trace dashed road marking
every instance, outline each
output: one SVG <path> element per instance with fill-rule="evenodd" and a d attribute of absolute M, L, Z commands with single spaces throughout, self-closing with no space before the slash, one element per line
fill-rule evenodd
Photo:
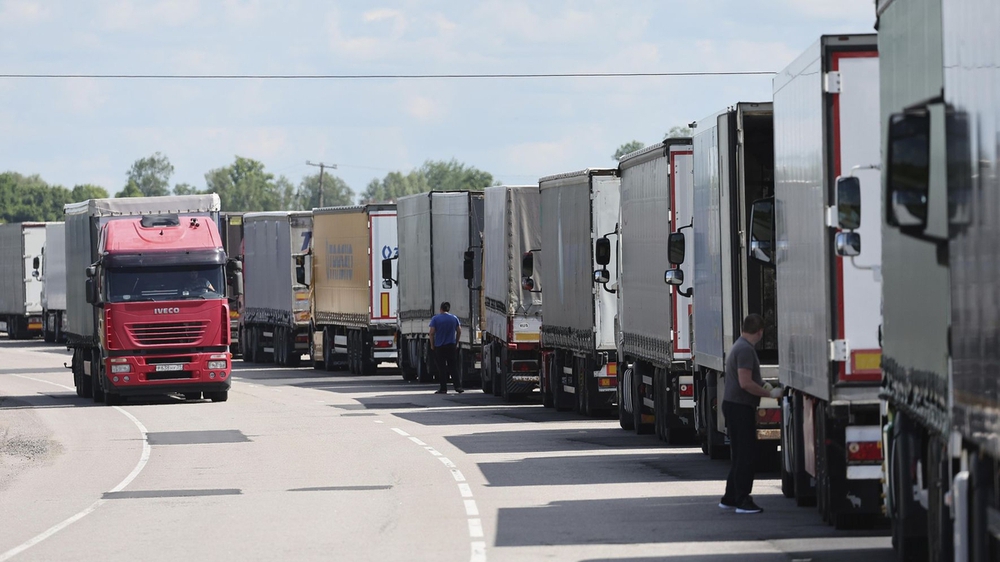
<path fill-rule="evenodd" d="M 468 499 L 464 500 L 467 516 L 479 516 L 479 511 L 475 500 Z"/>
<path fill-rule="evenodd" d="M 471 539 L 481 539 L 485 536 L 478 506 L 473 497 L 473 492 L 464 475 L 451 460 L 443 456 L 441 452 L 399 428 L 393 427 L 393 431 L 401 436 L 408 437 L 410 441 L 423 448 L 439 460 L 449 469 L 457 484 L 460 494 L 464 498 L 463 502 L 468 519 L 469 535 Z M 486 542 L 475 540 L 470 543 L 471 551 L 470 562 L 486 562 Z M 374 423 L 382 423 L 380 420 Z"/>

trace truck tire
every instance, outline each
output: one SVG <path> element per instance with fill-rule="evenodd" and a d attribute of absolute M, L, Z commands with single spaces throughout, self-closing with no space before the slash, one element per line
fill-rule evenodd
<path fill-rule="evenodd" d="M 653 425 L 655 434 L 658 440 L 666 442 L 668 438 L 668 434 L 669 430 L 665 412 L 666 400 L 665 396 L 666 392 L 665 383 L 665 370 L 656 367 L 653 376 L 653 394 L 654 406 L 653 411 L 654 421 Z"/>
<path fill-rule="evenodd" d="M 642 373 L 638 368 L 638 363 L 633 370 L 632 383 L 632 397 L 634 428 L 636 434 L 643 435 L 652 434 L 655 428 L 653 424 L 643 423 L 642 418 L 642 414 L 644 406 L 641 392 L 642 378 Z"/>
<path fill-rule="evenodd" d="M 792 461 L 791 465 L 794 484 L 794 495 L 797 507 L 811 507 L 816 505 L 816 492 L 812 477 L 805 470 L 805 457 L 804 430 L 803 426 L 805 401 L 802 395 L 796 391 L 791 409 L 793 419 L 789 445 L 789 457 Z"/>
<path fill-rule="evenodd" d="M 573 409 L 574 405 L 563 388 L 563 384 L 562 380 L 565 375 L 562 370 L 565 359 L 562 355 L 562 352 L 557 351 L 553 353 L 554 358 L 553 360 L 554 368 L 550 374 L 550 378 L 554 401 L 554 406 L 557 411 L 569 411 Z"/>
<path fill-rule="evenodd" d="M 892 437 L 889 451 L 890 459 L 889 468 L 893 511 L 889 514 L 891 519 L 892 541 L 897 560 L 902 562 L 927 560 L 927 516 L 923 509 L 912 497 L 913 481 L 911 474 L 916 459 L 920 458 L 920 448 L 922 440 L 919 427 L 901 412 L 897 412 L 892 427 Z"/>
<path fill-rule="evenodd" d="M 433 382 L 433 374 L 430 372 L 427 354 L 428 354 L 427 344 L 419 339 L 411 343 L 414 347 L 415 353 L 418 383 L 428 383 Z"/>
<path fill-rule="evenodd" d="M 707 397 L 708 408 L 706 413 L 707 417 L 706 440 L 707 453 L 711 460 L 723 460 L 729 458 L 729 449 L 725 442 L 725 436 L 718 430 L 718 401 L 716 397 Z"/>
<path fill-rule="evenodd" d="M 504 382 L 503 377 L 502 360 L 496 353 L 496 346 L 493 346 L 493 351 L 491 354 L 492 359 L 491 361 L 493 372 L 492 370 L 491 391 L 493 396 L 502 397 L 503 393 L 503 386 Z"/>
<path fill-rule="evenodd" d="M 284 344 L 285 364 L 292 368 L 297 368 L 301 366 L 302 354 L 300 350 L 296 349 L 297 343 L 298 333 L 295 329 L 285 328 L 285 333 Z"/>
<path fill-rule="evenodd" d="M 482 344 L 482 356 L 480 386 L 483 392 L 487 394 L 492 393 L 493 378 L 490 374 L 493 367 L 490 350 L 491 349 L 491 345 L 485 337 Z"/>
<path fill-rule="evenodd" d="M 51 324 L 56 324 L 55 320 L 50 323 L 48 310 L 43 310 L 42 318 L 43 320 L 43 340 L 47 343 L 55 343 L 56 339 L 55 327 Z"/>
<path fill-rule="evenodd" d="M 789 412 L 788 416 L 783 416 L 784 423 L 781 433 L 781 467 L 780 471 L 781 479 L 781 489 L 782 493 L 785 498 L 795 498 L 795 470 L 793 456 L 795 450 L 791 444 L 794 437 L 793 433 L 794 431 L 793 427 L 797 420 L 790 414 L 791 408 L 784 405 L 791 400 L 790 395 L 782 400 L 781 404 L 784 410 Z"/>
<path fill-rule="evenodd" d="M 102 379 L 102 374 L 98 373 L 93 373 L 91 376 L 91 383 L 92 391 L 91 395 L 94 403 L 98 403 L 99 404 L 104 402 L 104 391 Z"/>
<path fill-rule="evenodd" d="M 363 330 L 360 334 L 361 338 L 360 346 L 361 350 L 361 374 L 364 376 L 374 376 L 377 372 L 377 366 L 378 364 L 373 356 L 373 346 L 371 336 Z"/>
<path fill-rule="evenodd" d="M 624 390 L 629 386 L 632 375 L 632 366 L 625 369 L 622 375 L 617 378 L 617 390 L 618 394 L 617 407 L 619 418 L 619 424 L 621 428 L 627 431 L 632 431 L 634 428 L 634 418 L 631 413 L 627 411 L 626 404 L 626 400 L 627 392 Z"/>

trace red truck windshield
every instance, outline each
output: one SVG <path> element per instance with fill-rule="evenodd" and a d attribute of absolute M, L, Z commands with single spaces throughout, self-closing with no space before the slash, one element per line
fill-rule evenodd
<path fill-rule="evenodd" d="M 225 280 L 222 266 L 216 265 L 188 266 L 181 269 L 174 267 L 113 268 L 108 270 L 108 301 L 114 302 L 157 301 L 196 298 L 214 299 L 223 297 L 225 290 Z"/>

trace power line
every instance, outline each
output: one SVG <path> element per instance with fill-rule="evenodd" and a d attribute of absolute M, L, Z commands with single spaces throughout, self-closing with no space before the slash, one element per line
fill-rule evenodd
<path fill-rule="evenodd" d="M 441 80 L 464 79 L 536 79 L 559 78 L 620 78 L 742 76 L 775 75 L 773 71 L 692 71 L 658 72 L 530 73 L 494 73 L 442 74 L 86 74 L 64 73 L 0 73 L 0 79 L 110 79 L 133 80 L 345 80 Z"/>

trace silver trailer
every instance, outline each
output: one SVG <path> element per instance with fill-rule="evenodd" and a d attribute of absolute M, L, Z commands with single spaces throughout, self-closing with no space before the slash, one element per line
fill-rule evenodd
<path fill-rule="evenodd" d="M 40 260 L 33 264 L 37 266 L 32 274 L 42 281 L 42 289 L 41 300 L 43 315 L 43 336 L 46 342 L 57 342 L 61 343 L 65 341 L 66 315 L 66 250 L 65 223 L 60 222 L 46 224 L 45 246 Z"/>
<path fill-rule="evenodd" d="M 774 79 L 775 197 L 754 203 L 749 246 L 751 260 L 777 267 L 779 379 L 789 390 L 782 401 L 782 491 L 801 505 L 817 503 L 825 519 L 836 526 L 871 524 L 882 518 L 882 462 L 879 393 L 881 379 L 879 331 L 881 324 L 881 209 L 878 107 L 872 102 L 879 94 L 879 61 L 875 35 L 823 36 Z M 866 214 L 836 216 L 837 184 L 854 191 L 841 197 L 844 201 L 861 199 Z M 866 240 L 862 250 L 846 244 L 847 228 Z"/>
<path fill-rule="evenodd" d="M 481 366 L 482 316 L 481 284 L 482 280 L 482 237 L 484 221 L 482 192 L 459 191 L 455 192 L 434 191 L 400 198 L 397 202 L 399 247 L 398 264 L 395 279 L 399 287 L 399 365 L 406 380 L 431 381 L 436 367 L 427 342 L 430 319 L 438 312 L 440 303 L 447 301 L 451 306 L 451 313 L 458 317 L 462 326 L 462 337 L 457 346 L 466 386 L 478 385 Z"/>
<path fill-rule="evenodd" d="M 485 221 L 483 247 L 485 322 L 482 349 L 482 388 L 509 401 L 530 393 L 539 386 L 539 375 L 541 362 L 540 341 L 542 302 L 540 276 L 536 269 L 522 280 L 522 263 L 526 256 L 540 248 L 540 203 L 538 185 L 523 186 L 496 186 L 485 189 Z"/>
<path fill-rule="evenodd" d="M 617 282 L 619 273 L 616 262 L 612 261 L 609 236 L 615 236 L 618 221 L 620 180 L 616 169 L 587 169 L 581 171 L 542 178 L 539 182 L 541 194 L 541 251 L 538 256 L 546 305 L 542 316 L 543 374 L 543 394 L 558 409 L 575 409 L 586 416 L 611 411 L 616 407 L 617 371 L 618 363 L 614 325 L 617 303 L 613 287 Z"/>
<path fill-rule="evenodd" d="M 879 0 L 876 5 L 879 33 L 884 214 L 882 235 L 884 322 L 883 328 L 882 393 L 885 408 L 884 447 L 887 464 L 886 504 L 898 560 L 994 561 L 1000 559 L 1000 351 L 997 233 L 1000 228 L 1000 88 L 1000 53 L 996 40 L 1000 11 L 995 0 Z M 873 212 L 862 205 L 863 216 Z"/>
<path fill-rule="evenodd" d="M 634 429 L 639 433 L 654 433 L 669 443 L 680 443 L 694 436 L 694 390 L 691 359 L 690 321 L 692 277 L 676 288 L 664 283 L 664 271 L 669 268 L 667 248 L 670 234 L 689 228 L 692 223 L 693 201 L 693 148 L 690 137 L 667 140 L 621 158 L 619 168 L 621 179 L 621 214 L 619 228 L 619 246 L 620 276 L 617 288 L 618 312 L 618 347 L 621 375 L 618 379 L 618 410 L 620 425 L 625 429 Z"/>
<path fill-rule="evenodd" d="M 694 161 L 693 260 L 689 260 L 694 285 L 693 320 L 694 329 L 693 354 L 696 428 L 704 452 L 717 459 L 728 457 L 728 444 L 722 410 L 725 358 L 731 346 L 740 335 L 742 321 L 750 313 L 760 313 L 765 319 L 764 337 L 757 347 L 763 379 L 777 381 L 779 327 L 776 312 L 777 288 L 774 269 L 751 260 L 744 250 L 753 201 L 773 196 L 774 190 L 772 103 L 739 103 L 698 122 L 694 139 Z M 776 460 L 780 433 L 780 411 L 776 399 L 766 398 L 759 404 L 757 431 L 762 447 L 761 460 Z M 673 244 L 671 262 L 677 264 L 684 262 L 684 253 Z M 683 279 L 684 275 L 674 275 L 673 280 Z"/>
<path fill-rule="evenodd" d="M 32 275 L 34 260 L 42 256 L 45 243 L 46 223 L 25 222 L 0 225 L 0 261 L 3 265 L 0 269 L 0 331 L 5 331 L 11 340 L 36 337 L 42 334 L 42 305 L 41 301 L 42 283 L 37 277 Z"/>
<path fill-rule="evenodd" d="M 373 375 L 381 363 L 396 363 L 397 290 L 391 285 L 377 281 L 383 259 L 390 259 L 398 253 L 396 206 L 391 204 L 333 207 L 313 209 L 313 234 L 312 238 L 313 278 L 311 301 L 313 324 L 311 355 L 315 366 L 330 371 L 343 367 L 353 374 Z"/>
<path fill-rule="evenodd" d="M 245 361 L 256 363 L 272 362 L 286 366 L 299 366 L 302 355 L 309 353 L 311 329 L 310 294 L 312 267 L 310 252 L 313 220 L 311 211 L 246 213 L 243 218 L 244 272 L 244 305 L 240 319 L 242 354 Z"/>

